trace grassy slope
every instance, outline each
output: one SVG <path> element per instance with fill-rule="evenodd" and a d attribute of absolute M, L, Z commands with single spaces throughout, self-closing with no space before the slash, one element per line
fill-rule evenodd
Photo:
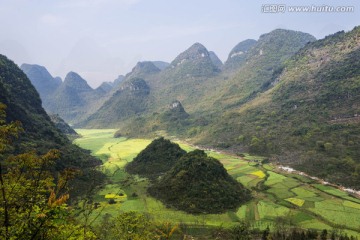
<path fill-rule="evenodd" d="M 257 166 L 253 161 L 258 158 L 247 155 L 243 158 L 211 151 L 207 153 L 211 156 L 220 160 L 228 171 L 230 175 L 252 190 L 253 200 L 237 210 L 218 215 L 213 214 L 196 216 L 166 208 L 162 203 L 146 195 L 147 180 L 128 175 L 123 170 L 123 166 L 150 143 L 150 140 L 138 139 L 112 138 L 113 130 L 77 130 L 83 137 L 75 141 L 78 145 L 92 151 L 94 155 L 101 156 L 104 162 L 103 171 L 109 176 L 110 182 L 106 187 L 97 193 L 95 200 L 101 203 L 101 207 L 96 211 L 102 214 L 108 213 L 116 215 L 117 211 L 128 211 L 132 210 L 150 213 L 156 220 L 165 221 L 183 222 L 194 225 L 215 226 L 230 226 L 240 219 L 250 222 L 256 227 L 263 229 L 269 226 L 273 228 L 277 217 L 284 217 L 301 227 L 320 229 L 335 227 L 342 227 L 346 219 L 346 231 L 351 234 L 360 234 L 360 229 L 358 225 L 360 221 L 360 200 L 350 197 L 345 193 L 328 186 L 319 185 L 315 182 L 302 176 L 281 174 L 270 165 Z M 114 199 L 118 202 L 111 205 L 107 203 L 109 197 L 113 197 L 120 193 L 124 194 Z M 182 143 L 180 144 L 187 152 L 194 149 L 188 145 Z M 135 191 L 138 197 L 131 196 Z"/>

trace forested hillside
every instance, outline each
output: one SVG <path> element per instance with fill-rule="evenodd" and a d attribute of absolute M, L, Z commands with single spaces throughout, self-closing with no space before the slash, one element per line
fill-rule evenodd
<path fill-rule="evenodd" d="M 56 128 L 42 107 L 39 95 L 25 74 L 11 61 L 4 56 L 0 54 L 0 102 L 6 106 L 6 122 L 20 122 L 24 131 L 20 136 L 13 144 L 12 152 L 16 154 L 24 152 L 34 151 L 39 154 L 45 154 L 51 149 L 58 149 L 60 152 L 60 158 L 57 160 L 53 170 L 55 172 L 68 168 L 78 169 L 83 171 L 83 175 L 73 181 L 74 187 L 72 193 L 72 197 L 85 193 L 90 188 L 102 182 L 102 174 L 91 169 L 101 163 L 97 158 L 90 156 L 89 152 L 71 144 L 67 137 Z M 90 182 L 95 184 L 89 184 L 89 178 L 94 178 Z"/>
<path fill-rule="evenodd" d="M 268 156 L 274 160 L 295 166 L 299 169 L 331 181 L 354 187 L 359 187 L 360 153 L 359 103 L 360 77 L 359 66 L 360 52 L 360 29 L 356 27 L 353 31 L 346 33 L 340 32 L 321 40 L 309 44 L 288 61 L 282 65 L 282 70 L 275 73 L 261 91 L 257 91 L 254 99 L 225 114 L 218 123 L 211 124 L 205 131 L 204 136 L 199 137 L 198 141 L 205 144 L 220 145 L 227 147 L 233 147 L 239 151 L 248 150 L 254 153 Z"/>

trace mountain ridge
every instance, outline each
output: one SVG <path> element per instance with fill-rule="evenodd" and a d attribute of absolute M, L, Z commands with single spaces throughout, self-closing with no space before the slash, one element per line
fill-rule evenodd
<path fill-rule="evenodd" d="M 228 147 L 232 146 L 238 149 L 237 151 L 248 151 L 258 154 L 271 156 L 274 160 L 294 167 L 300 170 L 325 179 L 330 182 L 358 188 L 360 180 L 357 176 L 360 168 L 360 154 L 356 149 L 360 141 L 356 134 L 360 131 L 359 127 L 351 119 L 355 119 L 360 110 L 358 106 L 360 99 L 356 93 L 360 88 L 360 76 L 358 60 L 360 56 L 360 28 L 358 27 L 348 33 L 340 32 L 308 44 L 295 55 L 287 61 L 275 79 L 270 79 L 269 88 L 262 92 L 258 92 L 252 100 L 231 110 L 217 123 L 209 128 L 213 129 L 203 136 L 201 142 L 208 142 L 208 137 L 213 136 L 217 143 Z M 343 121 L 335 121 L 339 119 Z"/>

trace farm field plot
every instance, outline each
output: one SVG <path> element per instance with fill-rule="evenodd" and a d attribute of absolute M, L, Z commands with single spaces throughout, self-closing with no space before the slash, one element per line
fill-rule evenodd
<path fill-rule="evenodd" d="M 360 204 L 360 199 L 355 198 L 350 196 L 345 192 L 335 188 L 331 186 L 318 184 L 313 184 L 314 187 L 318 189 L 331 195 L 332 195 L 346 199 Z"/>
<path fill-rule="evenodd" d="M 293 192 L 298 196 L 301 196 L 303 198 L 309 198 L 317 196 L 315 191 L 313 191 L 309 188 L 303 187 L 297 187 L 299 188 L 294 188 L 290 190 Z"/>
<path fill-rule="evenodd" d="M 290 209 L 286 207 L 276 204 L 275 204 L 270 201 L 259 201 L 257 205 L 260 218 L 262 219 L 275 220 L 275 218 L 279 217 L 283 217 L 288 215 L 290 213 Z"/>
<path fill-rule="evenodd" d="M 95 129 L 76 129 L 77 133 L 81 135 L 82 137 L 74 140 L 75 144 L 80 146 L 83 148 L 91 151 L 93 155 L 98 156 L 101 160 L 106 161 L 107 161 L 110 156 L 110 151 L 106 154 L 102 155 L 99 151 L 106 145 L 110 145 L 115 144 L 121 141 L 125 141 L 125 138 L 120 139 L 113 138 L 113 135 L 116 130 L 114 129 L 99 130 Z"/>
<path fill-rule="evenodd" d="M 358 204 L 353 207 L 349 207 L 344 204 L 344 202 L 337 199 L 333 200 L 334 199 L 328 199 L 323 201 L 315 203 L 315 208 L 309 210 L 312 211 L 324 217 L 333 223 L 340 226 L 346 224 L 347 227 L 351 227 L 354 229 L 358 229 L 360 226 L 360 209 L 358 208 Z"/>
<path fill-rule="evenodd" d="M 277 219 L 281 218 L 295 224 L 299 227 L 312 228 L 320 230 L 324 229 L 341 228 L 348 233 L 360 237 L 360 200 L 352 197 L 336 188 L 315 183 L 301 176 L 276 172 L 276 167 L 270 164 L 256 164 L 259 157 L 247 155 L 243 158 L 212 151 L 205 151 L 212 157 L 219 159 L 232 177 L 252 191 L 253 199 L 237 209 L 222 214 L 194 215 L 168 208 L 158 200 L 148 196 L 146 189 L 150 182 L 146 179 L 131 175 L 124 171 L 124 166 L 152 141 L 148 139 L 137 139 L 113 138 L 114 129 L 103 129 L 101 130 L 77 130 L 83 137 L 75 140 L 76 144 L 86 149 L 91 150 L 92 154 L 101 158 L 103 162 L 101 169 L 109 178 L 109 183 L 95 194 L 94 199 L 101 206 L 94 211 L 94 216 L 110 214 L 114 216 L 123 211 L 135 211 L 149 213 L 156 221 L 168 221 L 200 226 L 219 226 L 228 227 L 233 225 L 240 220 L 244 220 L 263 230 L 268 226 L 273 228 Z M 194 150 L 194 147 L 178 142 L 182 148 L 188 151 Z M 110 199 L 114 200 L 115 204 L 109 204 Z M 346 222 L 346 226 L 342 225 Z"/>

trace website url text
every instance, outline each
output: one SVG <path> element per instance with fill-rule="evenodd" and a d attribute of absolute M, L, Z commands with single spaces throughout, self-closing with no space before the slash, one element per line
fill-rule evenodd
<path fill-rule="evenodd" d="M 298 6 L 288 6 L 284 4 L 263 4 L 261 8 L 262 13 L 283 13 L 287 12 L 292 13 L 351 13 L 355 11 L 355 7 L 353 6 L 340 6 L 320 5 Z"/>

